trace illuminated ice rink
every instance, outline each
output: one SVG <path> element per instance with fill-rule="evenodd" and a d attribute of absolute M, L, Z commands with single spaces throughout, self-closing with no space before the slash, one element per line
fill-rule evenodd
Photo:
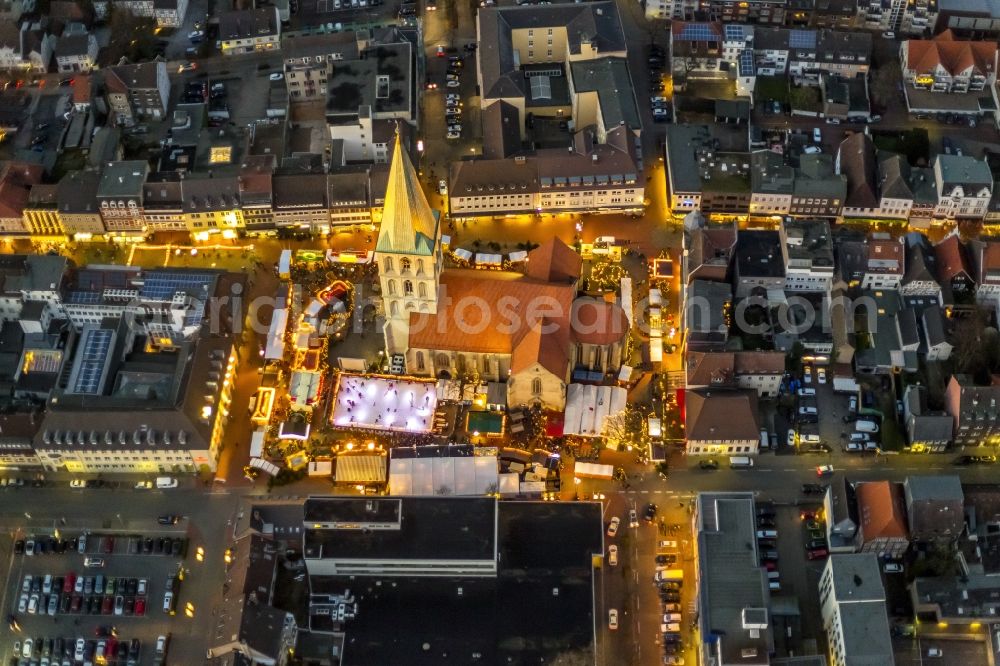
<path fill-rule="evenodd" d="M 346 374 L 342 372 L 338 381 L 332 418 L 333 425 L 340 427 L 355 427 L 368 429 L 404 431 L 418 433 L 428 432 L 432 430 L 437 398 L 435 382 L 410 381 L 389 377 Z"/>

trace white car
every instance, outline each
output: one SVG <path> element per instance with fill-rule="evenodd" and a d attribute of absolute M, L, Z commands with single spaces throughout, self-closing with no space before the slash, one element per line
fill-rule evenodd
<path fill-rule="evenodd" d="M 462 98 L 461 97 L 458 93 L 446 93 L 445 97 L 446 101 L 458 101 Z"/>
<path fill-rule="evenodd" d="M 447 196 L 447 183 L 445 179 L 440 179 L 438 185 L 438 191 L 441 196 Z"/>
<path fill-rule="evenodd" d="M 834 472 L 834 467 L 831 465 L 824 465 L 816 467 L 817 476 L 822 477 L 832 475 Z"/>
<path fill-rule="evenodd" d="M 823 368 L 819 368 L 817 371 L 818 382 L 821 384 L 827 384 L 827 379 L 826 370 Z"/>
<path fill-rule="evenodd" d="M 75 489 L 84 488 L 86 487 L 86 482 L 81 479 L 75 479 L 70 482 L 70 487 Z"/>
<path fill-rule="evenodd" d="M 617 566 L 618 562 L 618 549 L 617 545 L 610 545 L 608 548 L 608 558 L 610 566 Z"/>
<path fill-rule="evenodd" d="M 24 658 L 29 658 L 33 656 L 33 639 L 29 638 L 24 641 L 22 648 L 22 653 L 21 653 Z M 82 655 L 80 660 L 82 661 Z"/>
<path fill-rule="evenodd" d="M 446 84 L 447 87 L 451 88 L 455 88 L 460 87 L 461 83 L 460 81 L 456 80 L 448 80 Z"/>
<path fill-rule="evenodd" d="M 269 80 L 272 81 L 279 81 L 283 80 L 283 75 L 282 73 L 274 72 L 276 73 L 271 73 L 269 76 Z"/>
<path fill-rule="evenodd" d="M 938 648 L 929 648 L 927 652 L 927 657 L 939 658 L 943 657 L 943 653 L 942 649 Z"/>
<path fill-rule="evenodd" d="M 659 549 L 672 550 L 678 550 L 678 541 L 674 540 L 662 540 L 658 542 L 657 546 Z"/>
<path fill-rule="evenodd" d="M 896 38 L 894 31 L 886 31 L 881 34 L 884 39 L 893 40 Z"/>
<path fill-rule="evenodd" d="M 635 528 L 639 526 L 639 523 L 636 510 L 631 508 L 629 511 L 629 528 Z"/>
<path fill-rule="evenodd" d="M 822 143 L 822 136 L 820 128 L 817 127 L 813 129 L 813 141 L 816 143 Z"/>
<path fill-rule="evenodd" d="M 826 124 L 837 125 L 841 124 L 841 120 L 837 118 L 827 118 L 826 120 Z"/>
<path fill-rule="evenodd" d="M 445 103 L 447 108 L 458 108 L 461 104 L 456 95 L 456 99 L 446 99 Z"/>
<path fill-rule="evenodd" d="M 617 630 L 619 625 L 618 624 L 618 610 L 613 608 L 609 610 L 609 630 Z"/>
<path fill-rule="evenodd" d="M 25 575 L 22 585 L 21 591 L 27 593 L 31 592 L 31 587 L 33 579 L 33 576 L 29 574 L 30 575 Z"/>
<path fill-rule="evenodd" d="M 610 537 L 616 536 L 620 523 L 621 522 L 619 517 L 616 516 L 611 518 L 607 531 L 607 535 Z"/>
<path fill-rule="evenodd" d="M 456 132 L 460 133 L 462 129 L 462 125 L 455 123 L 447 125 L 447 131 L 450 132 Z"/>
<path fill-rule="evenodd" d="M 902 565 L 898 563 L 892 562 L 885 563 L 883 568 L 885 573 L 902 573 L 904 569 Z"/>
<path fill-rule="evenodd" d="M 27 611 L 28 613 L 33 615 L 38 612 L 39 602 L 39 594 L 32 594 L 29 600 Z"/>
<path fill-rule="evenodd" d="M 796 440 L 796 434 L 794 429 L 789 429 L 787 435 L 787 445 L 791 447 L 795 446 Z"/>
<path fill-rule="evenodd" d="M 74 656 L 74 660 L 77 662 L 83 662 L 86 646 L 86 640 L 82 638 L 78 638 L 75 643 Z"/>
<path fill-rule="evenodd" d="M 456 131 L 448 131 L 446 135 L 447 140 L 448 139 L 459 139 L 461 136 L 460 132 Z"/>
<path fill-rule="evenodd" d="M 652 96 L 651 99 L 651 104 L 665 104 L 669 102 L 665 97 L 659 96 Z"/>
<path fill-rule="evenodd" d="M 204 31 L 199 30 L 195 30 L 188 33 L 187 38 L 190 40 L 194 40 L 199 39 L 204 37 Z"/>
<path fill-rule="evenodd" d="M 148 586 L 148 581 L 145 577 L 138 580 L 136 593 L 138 596 L 142 596 L 146 595 Z"/>
<path fill-rule="evenodd" d="M 27 594 L 21 594 L 18 603 L 18 613 L 26 613 L 29 598 Z"/>

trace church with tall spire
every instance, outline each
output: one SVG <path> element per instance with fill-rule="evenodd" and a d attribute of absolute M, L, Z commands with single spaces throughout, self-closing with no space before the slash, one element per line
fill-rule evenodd
<path fill-rule="evenodd" d="M 407 375 L 506 383 L 508 406 L 536 404 L 561 411 L 573 367 L 604 373 L 619 368 L 630 322 L 620 305 L 577 296 L 581 270 L 581 256 L 555 236 L 529 252 L 522 272 L 453 268 L 443 269 L 440 220 L 427 201 L 415 170 L 396 135 L 380 230 L 375 250 L 385 319 L 384 331 L 386 353 L 403 355 Z M 573 324 L 577 318 L 588 325 L 577 331 Z"/>
<path fill-rule="evenodd" d="M 440 219 L 438 213 L 429 205 L 411 161 L 403 147 L 401 137 L 397 131 L 391 162 L 380 228 L 375 250 L 385 319 L 386 350 L 388 354 L 405 353 L 407 348 L 408 326 L 411 313 L 437 313 L 438 288 L 442 263 Z"/>

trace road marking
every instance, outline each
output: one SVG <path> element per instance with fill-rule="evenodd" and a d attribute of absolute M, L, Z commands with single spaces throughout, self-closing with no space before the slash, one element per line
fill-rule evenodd
<path fill-rule="evenodd" d="M 787 468 L 780 471 L 785 472 L 793 472 L 800 471 L 792 468 Z"/>

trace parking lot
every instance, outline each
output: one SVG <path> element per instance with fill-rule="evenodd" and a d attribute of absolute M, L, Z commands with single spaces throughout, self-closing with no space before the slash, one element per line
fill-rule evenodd
<path fill-rule="evenodd" d="M 784 630 L 775 632 L 777 654 L 804 654 L 803 645 L 815 646 L 819 653 L 825 653 L 825 636 L 820 615 L 818 585 L 821 572 L 826 560 L 824 556 L 811 560 L 807 558 L 806 544 L 810 540 L 801 512 L 817 512 L 820 507 L 818 502 L 805 502 L 800 505 L 772 505 L 774 528 L 778 535 L 773 541 L 765 541 L 761 546 L 762 553 L 769 550 L 776 552 L 778 558 L 769 565 L 765 559 L 764 565 L 776 571 L 779 588 L 771 590 L 772 598 L 785 600 L 781 607 L 797 606 L 797 615 L 789 612 L 776 613 L 776 623 L 780 620 Z"/>
<path fill-rule="evenodd" d="M 11 553 L 3 597 L 8 613 L 8 628 L 0 652 L 17 664 L 102 663 L 134 666 L 160 663 L 155 652 L 157 636 L 169 636 L 176 614 L 183 614 L 187 599 L 180 579 L 185 576 L 185 551 L 188 543 L 183 522 L 177 525 L 159 526 L 130 534 L 114 530 L 75 534 L 61 533 L 57 527 L 45 535 L 18 532 L 5 538 L 5 551 Z M 171 611 L 164 611 L 165 588 L 172 577 L 175 590 Z"/>

